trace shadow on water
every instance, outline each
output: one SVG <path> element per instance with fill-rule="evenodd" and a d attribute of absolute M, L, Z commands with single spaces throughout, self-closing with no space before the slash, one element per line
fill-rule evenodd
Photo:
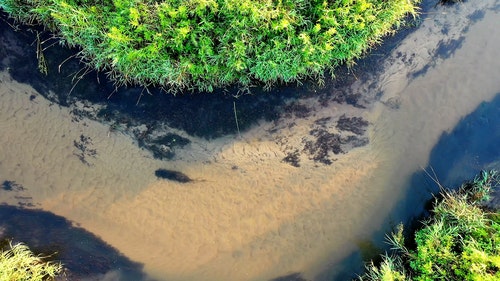
<path fill-rule="evenodd" d="M 9 58 L 7 62 L 0 62 L 0 69 L 8 68 L 11 75 L 16 81 L 29 84 L 50 100 L 64 106 L 69 106 L 78 100 L 105 104 L 105 108 L 99 113 L 99 117 L 104 121 L 132 119 L 148 121 L 143 123 L 165 122 L 171 127 L 182 130 L 191 135 L 211 139 L 236 132 L 233 103 L 236 103 L 240 129 L 245 130 L 260 119 L 272 120 L 277 118 L 277 109 L 289 100 L 303 96 L 308 90 L 300 91 L 296 84 L 281 87 L 272 93 L 263 91 L 259 88 L 252 89 L 253 94 L 236 97 L 232 93 L 237 93 L 238 89 L 217 90 L 212 93 L 183 93 L 176 96 L 166 93 L 158 88 L 126 87 L 117 88 L 104 74 L 89 70 L 77 58 L 71 58 L 80 50 L 64 48 L 55 44 L 44 51 L 49 71 L 46 77 L 38 71 L 38 62 L 36 56 L 36 34 L 39 34 L 46 47 L 57 42 L 50 33 L 37 26 L 21 26 L 17 31 L 7 24 L 16 25 L 0 10 L 0 27 L 4 37 L 9 39 L 0 44 L 0 56 Z"/>
<path fill-rule="evenodd" d="M 51 259 L 61 261 L 65 268 L 69 270 L 68 276 L 70 280 L 114 280 L 135 281 L 146 280 L 146 276 L 142 271 L 142 265 L 132 261 L 94 235 L 81 228 L 73 226 L 71 222 L 64 218 L 45 211 L 26 209 L 4 205 L 0 205 L 0 237 L 26 243 L 34 252 L 46 254 L 57 253 Z"/>
<path fill-rule="evenodd" d="M 406 194 L 395 207 L 379 231 L 371 235 L 370 240 L 359 244 L 359 251 L 352 254 L 343 261 L 341 265 L 337 265 L 341 270 L 330 280 L 348 280 L 357 277 L 353 274 L 363 274 L 363 262 L 369 262 L 373 257 L 373 253 L 386 251 L 390 248 L 384 243 L 386 234 L 394 230 L 395 226 L 401 222 L 405 225 L 405 234 L 407 235 L 413 232 L 422 225 L 422 220 L 428 216 L 435 196 L 439 193 L 440 189 L 436 181 L 445 188 L 457 188 L 465 181 L 470 180 L 482 170 L 500 169 L 500 92 L 492 101 L 481 103 L 473 112 L 462 119 L 452 131 L 448 133 L 444 132 L 437 143 L 431 151 L 428 166 L 412 175 L 408 181 Z M 492 201 L 500 201 L 498 189 Z M 317 280 L 326 280 L 321 277 Z M 370 249 L 374 251 L 367 253 Z"/>
<path fill-rule="evenodd" d="M 282 277 L 275 278 L 269 281 L 308 281 L 308 280 L 303 278 L 303 276 L 299 273 L 294 273 L 284 276 L 280 276 Z"/>
<path fill-rule="evenodd" d="M 480 170 L 500 159 L 500 94 L 497 95 L 491 102 L 480 104 L 478 108 L 471 114 L 466 117 L 449 133 L 444 133 L 440 140 L 432 150 L 429 165 L 436 173 L 441 183 L 446 186 L 455 186 L 477 174 Z"/>
<path fill-rule="evenodd" d="M 0 69 L 8 68 L 11 75 L 16 81 L 29 84 L 50 100 L 64 106 L 68 106 L 78 101 L 87 101 L 94 104 L 102 104 L 101 110 L 98 114 L 99 119 L 111 122 L 131 123 L 139 120 L 151 128 L 163 121 L 173 128 L 182 130 L 190 135 L 210 139 L 236 133 L 234 114 L 234 101 L 238 116 L 239 128 L 243 131 L 249 128 L 260 120 L 272 121 L 278 119 L 286 109 L 286 105 L 295 100 L 314 96 L 327 103 L 331 101 L 361 106 L 358 102 L 359 96 L 352 93 L 347 93 L 345 89 L 356 80 L 362 78 L 363 72 L 373 72 L 381 66 L 380 62 L 417 24 L 404 28 L 394 36 L 388 38 L 377 49 L 378 56 L 369 56 L 357 61 L 357 65 L 350 68 L 340 67 L 336 72 L 335 80 L 325 79 L 326 87 L 320 87 L 314 81 L 305 81 L 303 85 L 294 84 L 277 86 L 269 92 L 263 91 L 261 87 L 251 88 L 252 94 L 246 94 L 235 97 L 239 89 L 233 88 L 224 90 L 219 89 L 211 93 L 186 93 L 175 96 L 167 94 L 156 88 L 146 89 L 139 87 L 121 87 L 117 89 L 104 74 L 84 69 L 84 65 L 77 58 L 72 58 L 79 50 L 64 48 L 58 45 L 56 39 L 51 39 L 50 33 L 36 26 L 21 26 L 16 32 L 7 24 L 15 25 L 4 13 L 0 12 L 0 25 L 5 43 L 0 43 L 0 54 L 10 57 L 7 62 L 0 62 Z M 36 58 L 36 37 L 37 31 L 46 47 L 44 53 L 48 66 L 48 75 L 44 76 L 38 70 L 38 62 Z"/>
<path fill-rule="evenodd" d="M 351 67 L 339 67 L 335 73 L 335 79 L 325 79 L 325 87 L 319 87 L 315 81 L 304 81 L 303 85 L 294 84 L 277 86 L 267 93 L 260 87 L 251 88 L 252 94 L 235 96 L 239 89 L 231 88 L 225 90 L 219 89 L 211 93 L 186 93 L 175 96 L 167 94 L 156 88 L 146 89 L 139 87 L 121 87 L 117 89 L 102 72 L 98 73 L 88 69 L 74 56 L 80 50 L 61 47 L 49 32 L 38 26 L 20 26 L 15 31 L 12 27 L 19 26 L 0 10 L 0 40 L 0 57 L 9 58 L 0 62 L 0 69 L 7 68 L 14 79 L 20 82 L 29 84 L 52 101 L 64 106 L 69 106 L 78 101 L 86 101 L 90 103 L 102 105 L 97 117 L 102 121 L 125 123 L 129 125 L 140 123 L 152 128 L 163 122 L 173 128 L 185 131 L 189 135 L 210 139 L 236 133 L 234 114 L 235 104 L 238 117 L 239 128 L 244 131 L 261 120 L 271 121 L 276 120 L 289 110 L 286 105 L 295 100 L 315 96 L 327 107 L 328 102 L 346 103 L 358 107 L 363 107 L 359 94 L 349 92 L 348 87 L 357 80 L 363 80 L 366 73 L 372 74 L 382 70 L 383 61 L 398 44 L 420 24 L 426 13 L 436 5 L 436 1 L 424 0 L 419 5 L 422 16 L 418 19 L 408 17 L 406 26 L 402 26 L 397 33 L 384 39 L 381 45 L 369 52 L 367 56 L 359 60 Z M 38 62 L 36 54 L 36 33 L 40 34 L 43 50 L 48 66 L 48 75 L 44 76 L 38 70 Z M 462 40 L 458 39 L 450 42 L 441 42 L 437 52 L 439 57 L 447 57 L 460 47 Z M 470 20 L 478 20 L 483 16 L 479 13 L 474 15 Z M 447 27 L 443 26 L 443 34 L 447 34 Z M 425 69 L 420 72 L 416 72 L 414 76 L 424 73 Z"/>
<path fill-rule="evenodd" d="M 74 57 L 78 50 L 60 47 L 51 34 L 36 26 L 20 26 L 17 30 L 11 27 L 17 25 L 0 12 L 0 54 L 7 58 L 0 62 L 0 68 L 8 69 L 11 77 L 19 82 L 29 84 L 50 101 L 69 108 L 73 122 L 79 122 L 85 117 L 110 125 L 110 131 L 119 131 L 132 135 L 139 145 L 152 153 L 155 158 L 163 160 L 174 159 L 176 152 L 194 141 L 194 137 L 200 137 L 208 140 L 226 136 L 240 134 L 263 120 L 278 123 L 291 117 L 304 118 L 312 114 L 316 108 L 307 106 L 307 98 L 314 97 L 319 103 L 319 107 L 327 107 L 333 103 L 350 105 L 359 108 L 364 108 L 379 97 L 363 97 L 362 93 L 351 87 L 355 82 L 371 81 L 373 73 L 382 70 L 382 62 L 406 35 L 419 24 L 415 21 L 401 30 L 395 36 L 389 37 L 376 49 L 377 55 L 370 55 L 356 61 L 357 65 L 340 67 L 336 70 L 335 79 L 325 79 L 325 87 L 320 87 L 316 81 L 306 81 L 301 85 L 294 84 L 277 86 L 267 93 L 260 87 L 251 88 L 252 94 L 234 95 L 239 92 L 237 88 L 218 89 L 212 93 L 185 93 L 174 96 L 157 88 L 125 87 L 116 88 L 102 72 L 98 73 L 85 68 L 84 64 Z M 46 47 L 43 52 L 48 66 L 48 75 L 39 73 L 36 52 L 37 33 Z M 363 137 L 332 140 L 350 149 L 368 144 Z M 330 131 L 329 134 L 311 134 L 310 138 L 316 138 L 318 145 L 327 144 L 335 135 Z M 299 148 L 303 153 L 317 154 L 318 149 L 312 147 L 306 150 L 305 146 Z M 299 166 L 288 150 L 284 161 Z M 320 161 L 324 164 L 331 164 L 331 159 L 323 161 L 322 157 L 313 155 L 314 161 Z M 315 130 L 313 124 L 309 131 Z"/>

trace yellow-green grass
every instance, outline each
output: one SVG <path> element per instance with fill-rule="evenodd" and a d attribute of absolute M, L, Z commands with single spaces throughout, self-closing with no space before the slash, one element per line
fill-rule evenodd
<path fill-rule="evenodd" d="M 0 7 L 14 17 L 24 22 L 37 22 L 43 24 L 58 34 L 66 45 L 82 47 L 80 54 L 84 61 L 96 69 L 108 71 L 110 77 L 120 84 L 132 84 L 161 86 L 172 91 L 186 89 L 211 91 L 215 88 L 238 83 L 242 88 L 256 84 L 270 86 L 278 82 L 296 82 L 309 77 L 321 80 L 326 71 L 332 72 L 340 64 L 351 63 L 380 41 L 382 37 L 394 31 L 404 20 L 407 15 L 417 15 L 416 0 L 169 0 L 0 0 Z"/>
<path fill-rule="evenodd" d="M 423 228 L 417 231 L 414 236 L 416 246 L 415 249 L 408 249 L 405 244 L 401 225 L 389 238 L 390 243 L 397 252 L 392 255 L 385 255 L 381 264 L 377 267 L 372 263 L 367 266 L 367 271 L 359 280 L 492 280 L 500 280 L 500 216 L 498 211 L 487 210 L 481 204 L 489 195 L 491 188 L 499 185 L 500 177 L 495 171 L 483 172 L 472 181 L 465 184 L 457 191 L 442 191 L 442 198 L 436 201 L 431 218 L 425 221 Z"/>
<path fill-rule="evenodd" d="M 26 245 L 19 243 L 14 245 L 10 244 L 8 249 L 0 251 L 0 281 L 41 281 L 54 280 L 55 277 L 61 274 L 63 269 L 61 264 L 47 261 L 42 257 L 34 255 Z"/>

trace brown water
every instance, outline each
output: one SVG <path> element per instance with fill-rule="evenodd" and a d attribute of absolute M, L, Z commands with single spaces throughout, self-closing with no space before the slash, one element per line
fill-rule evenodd
<path fill-rule="evenodd" d="M 479 2 L 471 1 L 451 7 L 437 7 L 424 17 L 422 25 L 401 42 L 385 62 L 384 71 L 373 76 L 372 80 L 355 83 L 350 87 L 369 99 L 381 92 L 380 102 L 374 102 L 366 109 L 334 104 L 324 109 L 314 97 L 303 101 L 314 109 L 314 117 L 295 118 L 293 127 L 283 126 L 271 133 L 276 124 L 263 122 L 242 134 L 241 140 L 230 136 L 213 140 L 197 139 L 172 161 L 155 160 L 148 152 L 139 148 L 129 136 L 109 130 L 108 126 L 89 120 L 74 123 L 68 109 L 49 102 L 29 86 L 12 81 L 7 70 L 0 74 L 0 181 L 9 180 L 23 186 L 24 191 L 0 192 L 0 202 L 15 205 L 21 202 L 62 215 L 94 233 L 135 261 L 144 263 L 146 272 L 157 280 L 265 280 L 296 272 L 303 272 L 305 277 L 332 276 L 343 270 L 341 262 L 358 249 L 360 243 L 379 230 L 389 214 L 405 193 L 403 187 L 412 173 L 427 165 L 430 152 L 444 131 L 450 131 L 462 117 L 474 110 L 481 102 L 491 100 L 500 90 L 500 31 L 498 27 L 500 15 L 492 9 L 499 6 L 498 1 L 488 0 Z M 285 136 L 289 145 L 298 145 L 314 120 L 323 117 L 337 117 L 343 114 L 361 116 L 369 121 L 369 144 L 341 156 L 331 165 L 319 165 L 304 158 L 299 169 L 281 161 L 285 156 L 276 140 Z M 196 181 L 184 184 L 155 178 L 154 171 L 159 168 L 182 171 Z M 446 58 L 433 55 L 441 42 L 461 42 L 461 47 Z M 79 150 L 74 143 L 85 142 L 87 149 Z M 484 17 L 475 21 L 469 16 L 484 13 Z M 398 101 L 399 107 L 387 106 L 389 101 Z M 413 78 L 412 74 L 419 71 L 423 73 Z"/>

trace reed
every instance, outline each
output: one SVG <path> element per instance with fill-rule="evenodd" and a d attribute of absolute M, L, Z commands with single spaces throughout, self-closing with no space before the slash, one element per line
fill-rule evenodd
<path fill-rule="evenodd" d="M 412 238 L 417 246 L 413 249 L 409 249 L 405 246 L 402 236 L 402 228 L 388 238 L 389 242 L 397 252 L 392 256 L 384 255 L 382 263 L 377 266 L 372 263 L 367 265 L 367 272 L 358 279 L 363 280 L 500 280 L 500 212 L 488 210 L 480 204 L 487 199 L 491 189 L 500 186 L 500 176 L 494 171 L 487 172 L 483 171 L 473 181 L 465 183 L 457 191 L 443 190 L 441 198 L 434 203 L 433 215 L 424 222 L 424 227 L 417 231 Z"/>
<path fill-rule="evenodd" d="M 13 245 L 10 242 L 9 249 L 0 252 L 0 281 L 28 280 L 37 281 L 55 280 L 55 277 L 61 274 L 63 269 L 62 265 L 59 263 L 45 261 L 45 257 L 35 256 L 26 245 L 20 243 Z"/>
<path fill-rule="evenodd" d="M 239 138 L 240 139 L 241 139 L 241 135 L 238 121 L 236 109 L 236 105 L 234 101 L 233 102 L 233 108 L 235 120 L 237 130 Z"/>

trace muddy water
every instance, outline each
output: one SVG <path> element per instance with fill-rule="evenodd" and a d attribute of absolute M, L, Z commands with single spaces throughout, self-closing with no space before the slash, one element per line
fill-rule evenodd
<path fill-rule="evenodd" d="M 384 62 L 383 70 L 372 74 L 370 79 L 357 81 L 349 88 L 365 97 L 366 109 L 337 103 L 324 108 L 315 97 L 300 101 L 313 109 L 314 115 L 283 120 L 281 125 L 262 121 L 238 137 L 228 136 L 209 141 L 192 136 L 193 142 L 170 161 L 158 161 L 147 151 L 139 148 L 133 139 L 102 124 L 88 119 L 75 120 L 69 109 L 50 102 L 29 86 L 13 81 L 7 70 L 0 74 L 0 182 L 8 181 L 13 188 L 0 190 L 1 203 L 40 208 L 65 217 L 97 235 L 131 259 L 142 264 L 151 278 L 162 280 L 266 280 L 300 271 L 306 279 L 328 279 L 359 268 L 358 248 L 376 232 L 383 231 L 387 220 L 401 199 L 405 198 L 407 181 L 412 174 L 428 164 L 430 152 L 443 133 L 451 131 L 463 117 L 473 111 L 481 102 L 492 100 L 500 91 L 500 40 L 498 2 L 491 0 L 448 7 L 438 6 L 423 16 L 421 25 L 400 43 Z M 335 120 L 343 115 L 360 116 L 371 122 L 368 128 L 369 144 L 337 156 L 331 165 L 318 164 L 302 154 L 300 168 L 281 161 L 286 155 L 281 146 L 298 147 L 316 120 L 329 117 Z M 194 180 L 186 183 L 156 178 L 156 169 L 180 170 Z"/>

